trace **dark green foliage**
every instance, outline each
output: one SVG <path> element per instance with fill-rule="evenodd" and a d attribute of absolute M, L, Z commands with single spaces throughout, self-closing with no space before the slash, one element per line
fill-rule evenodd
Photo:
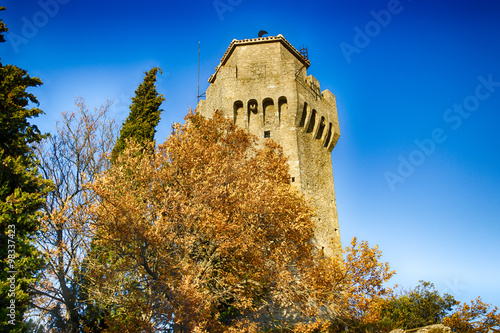
<path fill-rule="evenodd" d="M 391 300 L 388 304 L 388 306 L 384 311 L 384 316 L 383 323 L 391 323 L 394 327 L 406 329 L 417 328 L 429 325 L 437 324 L 441 323 L 443 317 L 447 315 L 458 302 L 449 294 L 440 295 L 431 282 L 420 281 L 420 284 L 415 289 L 405 292 Z"/>
<path fill-rule="evenodd" d="M 4 23 L 0 19 L 0 42 L 5 42 L 5 41 L 3 33 L 8 31 L 8 29 Z M 3 7 L 0 7 L 0 12 L 5 10 L 7 8 Z"/>
<path fill-rule="evenodd" d="M 138 142 L 146 144 L 154 141 L 155 129 L 160 120 L 160 115 L 163 110 L 159 109 L 161 104 L 165 100 L 163 96 L 156 91 L 155 85 L 157 73 L 162 71 L 156 67 L 145 73 L 144 81 L 139 86 L 135 93 L 130 106 L 130 112 L 128 117 L 124 123 L 120 133 L 120 135 L 112 152 L 112 161 L 126 148 L 127 140 L 132 138 Z"/>
<path fill-rule="evenodd" d="M 48 184 L 37 172 L 37 163 L 33 153 L 32 145 L 41 141 L 44 136 L 40 132 L 37 127 L 29 123 L 28 119 L 43 113 L 38 107 L 28 107 L 30 103 L 38 104 L 36 97 L 25 90 L 43 84 L 39 79 L 30 77 L 26 71 L 11 65 L 5 65 L 0 64 L 0 247 L 0 328 L 13 332 L 22 331 L 22 315 L 26 310 L 29 301 L 28 286 L 35 279 L 37 271 L 41 268 L 43 261 L 39 253 L 32 244 L 32 238 L 39 225 L 38 212 L 48 191 Z M 9 324 L 11 311 L 8 306 L 12 307 L 13 303 L 15 308 L 15 325 Z M 0 25 L 0 33 L 7 30 L 2 21 Z M 11 289 L 10 278 L 15 289 L 15 296 Z M 2 40 L 4 36 L 0 34 Z"/>

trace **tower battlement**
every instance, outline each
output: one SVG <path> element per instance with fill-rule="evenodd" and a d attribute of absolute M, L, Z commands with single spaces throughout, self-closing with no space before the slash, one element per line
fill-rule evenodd
<path fill-rule="evenodd" d="M 199 102 L 196 110 L 209 118 L 215 110 L 221 110 L 225 116 L 231 118 L 235 124 L 249 131 L 260 139 L 271 138 L 281 145 L 289 160 L 291 180 L 312 202 L 316 209 L 317 215 L 315 238 L 318 246 L 324 248 L 327 253 L 332 254 L 331 238 L 340 243 L 333 179 L 331 153 L 337 142 L 340 134 L 335 96 L 328 90 L 321 90 L 319 81 L 311 75 L 307 76 L 307 69 L 311 63 L 281 35 L 276 36 L 232 41 L 209 80 L 210 85 L 206 92 L 206 99 Z"/>

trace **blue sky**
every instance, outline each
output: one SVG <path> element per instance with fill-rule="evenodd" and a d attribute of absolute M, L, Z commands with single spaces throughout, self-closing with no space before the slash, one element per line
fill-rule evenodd
<path fill-rule="evenodd" d="M 8 10 L 0 15 L 10 28 L 9 41 L 1 46 L 1 62 L 14 64 L 41 78 L 45 85 L 34 90 L 46 114 L 35 121 L 44 131 L 52 131 L 60 112 L 74 109 L 73 102 L 76 96 L 84 97 L 90 106 L 99 106 L 106 98 L 114 100 L 113 112 L 119 123 L 127 117 L 130 100 L 145 71 L 157 65 L 164 71 L 157 85 L 166 98 L 162 120 L 158 128 L 157 141 L 162 142 L 169 133 L 172 122 L 181 122 L 188 108 L 196 106 L 198 41 L 202 49 L 200 91 L 206 91 L 207 81 L 232 39 L 254 38 L 262 28 L 272 35 L 282 34 L 296 47 L 307 46 L 311 63 L 308 73 L 318 78 L 322 89 L 330 89 L 337 97 L 341 137 L 332 155 L 341 236 L 346 246 L 354 236 L 380 246 L 384 257 L 398 273 L 392 281 L 410 288 L 423 279 L 434 283 L 440 291 L 452 294 L 459 300 L 467 301 L 479 295 L 488 302 L 500 305 L 500 130 L 500 2 L 492 0 L 462 1 L 398 0 L 267 1 L 237 0 L 178 1 L 154 0 L 131 1 L 73 0 L 9 0 L 1 2 Z"/>

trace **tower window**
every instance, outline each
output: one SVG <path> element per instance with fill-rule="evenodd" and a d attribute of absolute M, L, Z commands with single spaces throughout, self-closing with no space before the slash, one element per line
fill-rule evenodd
<path fill-rule="evenodd" d="M 258 108 L 257 101 L 255 99 L 248 101 L 248 109 L 249 113 L 258 114 Z"/>
<path fill-rule="evenodd" d="M 302 112 L 301 119 L 299 125 L 299 127 L 303 127 L 305 124 L 305 123 L 307 116 L 307 103 L 304 103 L 303 111 Z"/>
<path fill-rule="evenodd" d="M 291 177 L 291 181 L 294 182 L 295 182 L 295 177 Z"/>
<path fill-rule="evenodd" d="M 308 127 L 307 128 L 306 133 L 310 133 L 313 132 L 315 126 L 316 118 L 316 110 L 313 109 L 311 114 L 311 118 L 310 118 Z"/>
<path fill-rule="evenodd" d="M 327 131 L 327 136 L 326 138 L 323 146 L 326 147 L 328 147 L 329 142 L 330 144 L 330 140 L 332 133 L 332 123 L 329 123 L 328 132 Z"/>
<path fill-rule="evenodd" d="M 270 131 L 264 131 L 264 138 L 270 138 L 271 136 Z"/>
<path fill-rule="evenodd" d="M 324 117 L 321 117 L 319 124 L 319 128 L 317 133 L 315 139 L 320 139 L 322 138 L 325 126 L 325 121 Z"/>

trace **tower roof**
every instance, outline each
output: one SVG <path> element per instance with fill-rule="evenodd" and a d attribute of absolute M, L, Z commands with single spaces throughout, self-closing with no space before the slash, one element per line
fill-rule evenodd
<path fill-rule="evenodd" d="M 310 65 L 310 61 L 306 58 L 290 43 L 280 34 L 276 36 L 262 37 L 250 39 L 246 39 L 240 40 L 233 39 L 231 43 L 222 57 L 219 65 L 215 69 L 215 73 L 211 75 L 209 79 L 209 83 L 213 83 L 219 70 L 221 66 L 225 65 L 225 64 L 237 46 L 255 44 L 274 42 L 279 42 L 292 54 L 301 62 L 302 62 L 307 69 Z"/>

